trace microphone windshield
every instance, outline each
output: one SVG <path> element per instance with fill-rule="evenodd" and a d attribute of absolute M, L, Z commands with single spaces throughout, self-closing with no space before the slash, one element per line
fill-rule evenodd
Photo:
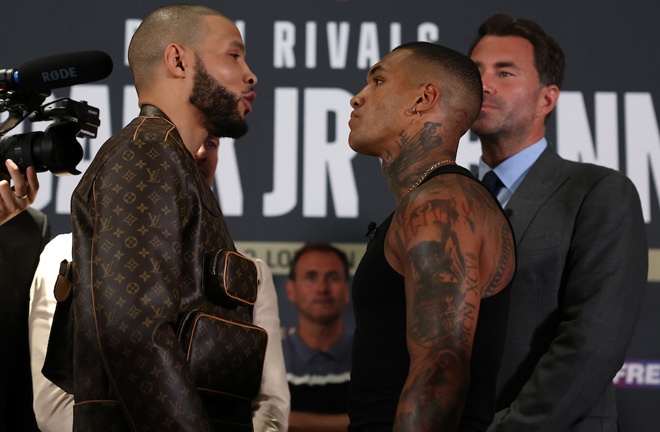
<path fill-rule="evenodd" d="M 113 62 L 109 55 L 101 51 L 82 51 L 42 57 L 25 62 L 18 67 L 14 87 L 33 90 L 48 90 L 56 88 L 66 87 L 100 80 L 109 76 L 113 68 Z"/>

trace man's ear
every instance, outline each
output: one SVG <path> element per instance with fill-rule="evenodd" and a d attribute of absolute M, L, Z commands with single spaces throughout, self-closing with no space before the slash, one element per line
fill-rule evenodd
<path fill-rule="evenodd" d="M 537 109 L 539 116 L 544 117 L 552 111 L 555 107 L 560 93 L 559 88 L 555 85 L 550 85 L 543 88 L 541 92 Z"/>
<path fill-rule="evenodd" d="M 182 78 L 186 76 L 188 65 L 188 58 L 186 49 L 180 45 L 176 44 L 170 44 L 165 48 L 164 55 L 165 62 L 169 72 L 174 76 Z"/>
<path fill-rule="evenodd" d="M 286 291 L 288 299 L 293 303 L 295 303 L 296 296 L 295 298 L 295 296 L 294 281 L 291 280 L 287 278 L 286 285 Z"/>
<path fill-rule="evenodd" d="M 421 92 L 416 102 L 417 112 L 422 112 L 432 108 L 440 102 L 441 96 L 441 91 L 439 85 L 435 83 L 427 83 L 420 88 Z"/>

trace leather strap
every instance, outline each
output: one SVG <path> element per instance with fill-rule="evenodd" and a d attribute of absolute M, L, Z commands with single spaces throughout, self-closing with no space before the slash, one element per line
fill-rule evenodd
<path fill-rule="evenodd" d="M 65 259 L 61 262 L 58 276 L 57 277 L 54 289 L 54 293 L 55 299 L 59 302 L 65 301 L 69 296 L 72 290 L 72 286 L 73 286 L 71 274 L 72 272 L 72 263 Z"/>

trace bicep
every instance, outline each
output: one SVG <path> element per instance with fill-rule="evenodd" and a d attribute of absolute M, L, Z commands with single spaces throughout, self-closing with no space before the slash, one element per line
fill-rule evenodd
<path fill-rule="evenodd" d="M 460 239 L 456 237 L 445 242 L 434 240 L 425 240 L 411 246 L 406 253 L 406 272 L 405 276 L 407 320 L 407 341 L 412 360 L 415 353 L 424 356 L 437 356 L 440 352 L 448 353 L 465 362 L 469 357 L 478 311 L 480 297 L 477 287 L 477 279 L 470 272 L 476 265 L 471 255 L 462 253 L 458 243 Z"/>

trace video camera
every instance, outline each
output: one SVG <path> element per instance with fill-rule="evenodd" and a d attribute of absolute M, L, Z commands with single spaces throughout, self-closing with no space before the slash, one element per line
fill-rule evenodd
<path fill-rule="evenodd" d="M 0 160 L 12 159 L 23 173 L 28 166 L 33 166 L 37 172 L 50 171 L 55 175 L 80 174 L 76 167 L 83 157 L 83 148 L 75 137 L 94 138 L 100 123 L 98 109 L 89 105 L 84 101 L 78 102 L 68 98 L 63 98 L 44 104 L 45 99 L 51 94 L 51 89 L 99 80 L 108 76 L 112 69 L 112 61 L 108 55 L 99 51 L 91 51 L 52 56 L 26 62 L 17 69 L 0 69 L 0 112 L 9 111 L 9 116 L 0 126 Z M 52 120 L 56 121 L 43 132 L 34 132 L 9 136 L 3 135 L 27 118 L 32 122 Z M 0 173 L 8 173 L 4 163 L 0 163 Z"/>

